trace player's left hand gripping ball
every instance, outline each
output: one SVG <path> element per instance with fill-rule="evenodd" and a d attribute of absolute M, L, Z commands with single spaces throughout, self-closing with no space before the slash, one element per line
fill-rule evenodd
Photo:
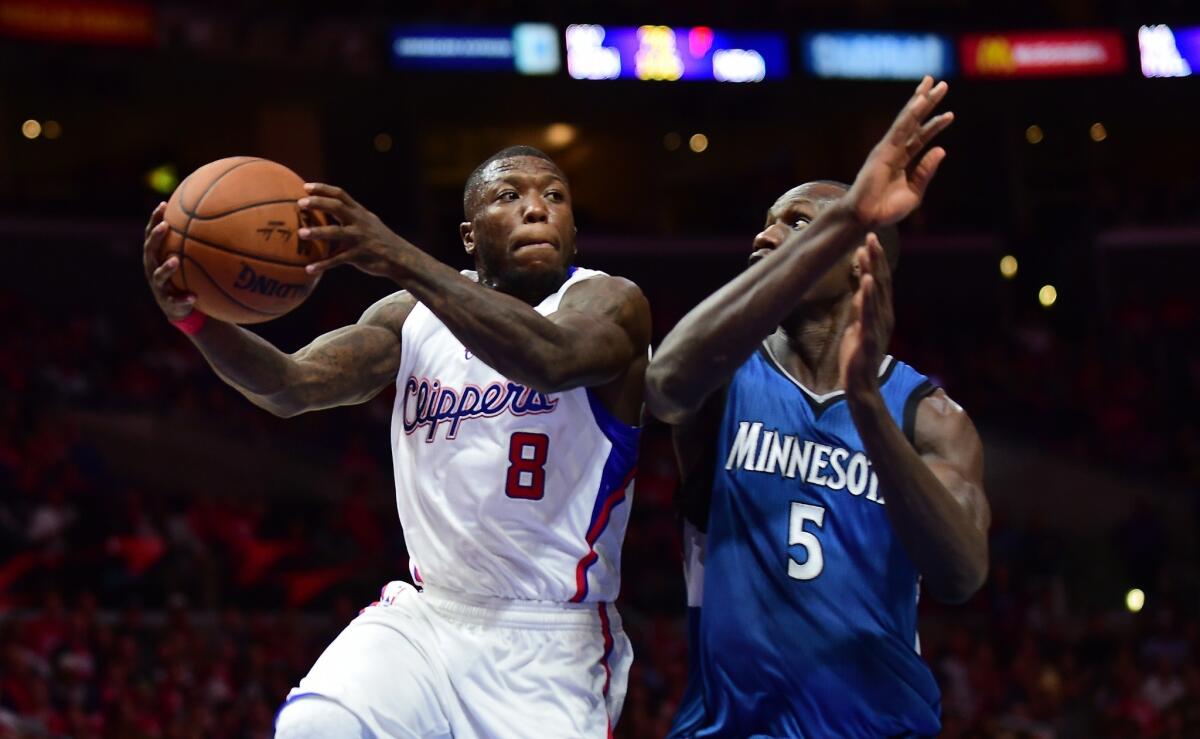
<path fill-rule="evenodd" d="M 387 227 L 380 218 L 360 204 L 341 188 L 321 183 L 305 183 L 304 188 L 310 194 L 297 203 L 301 209 L 320 211 L 333 218 L 336 224 L 303 228 L 298 232 L 301 239 L 326 241 L 335 245 L 335 253 L 331 258 L 310 264 L 306 268 L 310 274 L 318 274 L 342 264 L 350 264 L 367 273 L 378 276 L 393 276 L 405 252 L 416 248 Z"/>

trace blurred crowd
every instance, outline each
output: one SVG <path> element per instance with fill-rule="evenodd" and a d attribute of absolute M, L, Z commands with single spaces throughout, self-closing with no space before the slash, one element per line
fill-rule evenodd
<path fill-rule="evenodd" d="M 388 581 L 406 572 L 407 556 L 395 515 L 386 438 L 391 399 L 386 393 L 366 407 L 282 423 L 257 410 L 221 384 L 182 337 L 165 325 L 147 301 L 112 310 L 47 312 L 17 291 L 0 291 L 0 312 L 22 318 L 0 325 L 0 657 L 0 737 L 270 737 L 274 711 L 327 643 Z M 1135 615 L 1116 599 L 1089 593 L 1063 558 L 1063 533 L 1045 522 L 997 520 L 992 532 L 992 571 L 984 590 L 964 606 L 949 608 L 923 601 L 921 645 L 942 686 L 946 737 L 1200 737 L 1200 636 L 1196 561 L 1171 561 L 1161 511 L 1138 505 L 1112 534 L 1124 578 L 1145 584 L 1146 608 Z M 1153 474 L 1194 489 L 1200 482 L 1200 436 L 1194 414 L 1200 386 L 1200 355 L 1194 342 L 1179 341 L 1198 329 L 1195 297 L 1137 295 L 1118 304 L 1107 337 L 1065 337 L 1044 320 L 1018 320 L 1007 331 L 971 330 L 906 305 L 893 351 L 944 384 L 988 431 L 1019 432 L 1048 451 L 1117 469 Z M 622 612 L 637 655 L 617 737 L 663 737 L 683 688 L 687 665 L 681 569 L 672 500 L 676 475 L 665 427 L 648 425 L 624 557 Z M 290 453 L 328 460 L 342 486 L 328 495 L 291 496 L 290 491 L 198 490 L 181 469 L 179 485 L 154 486 L 120 471 L 93 434 L 80 427 L 80 414 L 141 414 L 236 440 L 266 435 L 287 437 Z M 359 301 L 330 301 L 305 330 L 327 329 L 353 319 Z M 646 286 L 652 305 L 672 305 L 666 284 Z M 1084 580 L 1108 579 L 1101 557 Z M 659 333 L 679 316 L 659 315 Z M 298 346 L 285 326 L 276 339 Z"/>

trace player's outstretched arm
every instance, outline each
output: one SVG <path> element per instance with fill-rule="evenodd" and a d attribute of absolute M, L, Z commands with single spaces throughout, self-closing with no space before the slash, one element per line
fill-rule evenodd
<path fill-rule="evenodd" d="M 397 279 L 432 310 L 459 340 L 486 363 L 508 377 L 546 394 L 582 387 L 597 387 L 618 380 L 634 363 L 645 358 L 651 333 L 649 304 L 636 284 L 622 278 L 602 276 L 584 280 L 568 289 L 555 313 L 544 317 L 518 298 L 481 286 L 421 251 Z"/>
<path fill-rule="evenodd" d="M 254 333 L 236 325 L 208 318 L 190 338 L 220 378 L 261 408 L 281 417 L 290 417 L 306 411 L 365 402 L 394 380 L 400 364 L 400 327 L 415 301 L 405 293 L 396 293 L 370 307 L 356 324 L 327 333 L 293 354 L 285 353 Z M 170 320 L 184 320 L 194 309 L 194 295 L 175 293 L 170 286 L 170 276 L 180 267 L 177 256 L 160 263 L 157 256 L 167 227 L 162 218 L 164 205 L 157 207 L 147 225 L 143 256 L 145 273 L 155 299 Z"/>
<path fill-rule="evenodd" d="M 987 530 L 990 523 L 990 510 L 983 488 L 983 448 L 978 434 L 967 414 L 940 389 L 918 403 L 912 443 L 893 419 L 879 391 L 878 370 L 893 325 L 890 270 L 878 240 L 872 238 L 857 253 L 862 275 L 854 303 L 856 317 L 844 336 L 839 355 L 842 379 L 851 413 L 885 498 L 888 518 L 907 554 L 922 576 L 924 586 L 936 599 L 952 603 L 964 602 L 983 584 L 988 570 Z"/>
<path fill-rule="evenodd" d="M 568 289 L 555 313 L 545 317 L 518 298 L 482 286 L 398 236 L 341 188 L 312 182 L 305 187 L 312 195 L 300 201 L 300 207 L 320 209 L 334 217 L 339 224 L 300 230 L 300 238 L 336 241 L 342 248 L 330 259 L 307 266 L 314 273 L 348 263 L 367 273 L 392 279 L 429 308 L 469 350 L 503 375 L 545 394 L 581 387 L 594 387 L 619 381 L 636 361 L 645 356 L 651 330 L 649 306 L 637 285 L 617 277 L 597 277 L 582 281 Z"/>
<path fill-rule="evenodd" d="M 939 146 L 925 151 L 929 143 L 954 120 L 951 112 L 929 117 L 949 88 L 926 77 L 865 161 L 847 195 L 819 215 L 806 229 L 794 233 L 780 246 L 690 311 L 665 338 L 647 372 L 646 403 L 650 411 L 668 423 L 679 424 L 698 411 L 706 398 L 725 383 L 761 342 L 795 307 L 805 292 L 851 249 L 860 244 L 869 229 L 898 222 L 917 207 L 946 152 Z"/>

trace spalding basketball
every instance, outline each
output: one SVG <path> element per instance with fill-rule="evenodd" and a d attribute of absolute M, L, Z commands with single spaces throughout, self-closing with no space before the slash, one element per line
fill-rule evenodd
<path fill-rule="evenodd" d="M 302 226 L 323 224 L 321 215 L 301 210 L 296 202 L 307 195 L 301 178 L 285 166 L 262 158 L 232 157 L 205 164 L 186 178 L 170 197 L 164 217 L 170 228 L 163 242 L 161 261 L 178 254 L 180 266 L 171 279 L 175 288 L 195 293 L 197 309 L 219 320 L 242 324 L 263 322 L 282 315 L 299 306 L 313 290 L 320 276 L 306 274 L 305 265 L 328 257 L 328 246 L 321 242 L 299 240 L 297 232 Z"/>

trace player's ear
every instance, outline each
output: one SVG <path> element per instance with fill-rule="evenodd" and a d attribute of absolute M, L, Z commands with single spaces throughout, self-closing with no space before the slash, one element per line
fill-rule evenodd
<path fill-rule="evenodd" d="M 470 255 L 474 255 L 475 249 L 475 243 L 473 231 L 473 224 L 470 222 L 462 222 L 460 225 L 460 234 L 466 253 Z"/>

